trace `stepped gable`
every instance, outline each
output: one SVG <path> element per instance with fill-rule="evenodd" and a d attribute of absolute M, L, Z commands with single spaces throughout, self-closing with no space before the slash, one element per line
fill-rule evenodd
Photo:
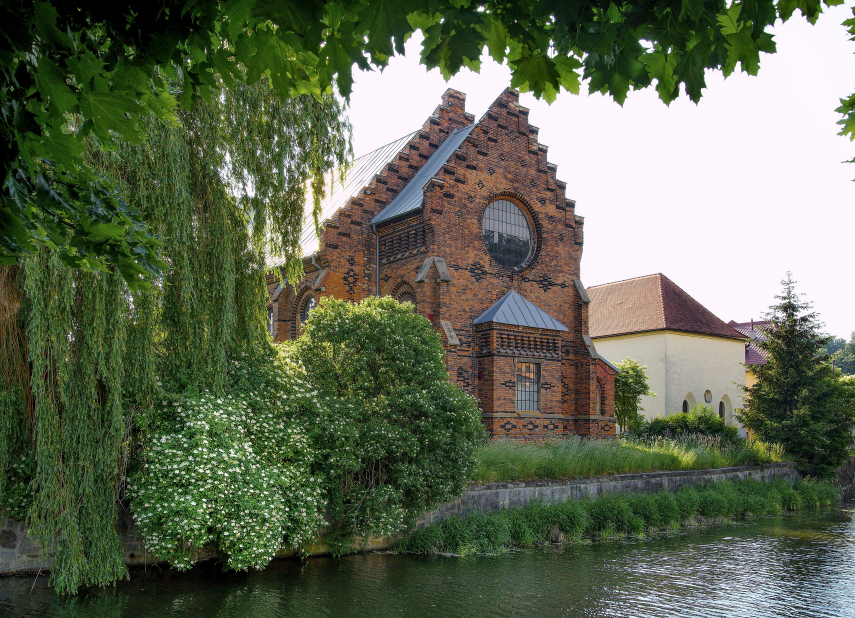
<path fill-rule="evenodd" d="M 447 138 L 420 169 L 412 179 L 389 205 L 383 209 L 371 222 L 377 224 L 410 214 L 421 209 L 424 202 L 424 187 L 442 168 L 474 128 L 474 124 L 467 127 L 455 130 Z"/>
<path fill-rule="evenodd" d="M 473 320 L 474 325 L 491 322 L 519 326 L 560 331 L 568 331 L 567 327 L 512 289 L 478 317 Z"/>
<path fill-rule="evenodd" d="M 472 125 L 475 118 L 473 114 L 465 112 L 465 94 L 449 88 L 442 96 L 442 102 L 425 122 L 421 128 L 352 161 L 346 172 L 344 183 L 340 182 L 341 172 L 338 168 L 327 174 L 327 194 L 322 201 L 319 219 L 323 231 L 327 227 L 337 230 L 344 216 L 346 225 L 358 224 L 362 214 L 374 216 L 396 197 L 449 135 Z M 302 254 L 304 259 L 324 249 L 324 243 L 316 236 L 310 203 L 305 206 L 305 216 L 300 238 Z M 281 256 L 270 254 L 266 256 L 266 267 L 271 268 L 281 265 L 284 261 Z"/>
<path fill-rule="evenodd" d="M 744 335 L 726 324 L 660 272 L 652 275 L 592 287 L 587 290 L 591 300 L 590 311 L 590 335 L 595 338 L 664 330 L 670 330 L 712 336 L 737 339 L 747 339 Z"/>

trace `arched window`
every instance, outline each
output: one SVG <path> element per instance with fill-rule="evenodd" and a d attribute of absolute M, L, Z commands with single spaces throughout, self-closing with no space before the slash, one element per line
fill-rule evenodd
<path fill-rule="evenodd" d="M 532 252 L 533 244 L 533 235 L 528 219 L 520 207 L 516 204 L 506 199 L 500 199 L 491 203 L 485 210 L 482 225 L 482 232 L 485 245 L 490 256 L 499 265 L 506 268 L 516 268 L 522 266 L 528 259 Z"/>
<path fill-rule="evenodd" d="M 602 410 L 603 388 L 601 384 L 598 379 L 596 385 L 596 414 L 601 416 Z"/>
<path fill-rule="evenodd" d="M 712 401 L 712 394 L 710 390 L 706 390 L 704 393 L 704 399 L 705 403 L 710 404 Z"/>
<path fill-rule="evenodd" d="M 416 301 L 415 296 L 410 292 L 404 292 L 398 299 L 399 303 L 409 302 L 415 305 Z"/>
<path fill-rule="evenodd" d="M 720 401 L 719 406 L 719 411 L 718 411 L 720 419 L 725 420 L 726 409 L 724 401 Z"/>
<path fill-rule="evenodd" d="M 684 413 L 688 413 L 689 409 L 689 405 L 687 400 L 684 399 L 682 403 L 682 412 Z"/>
<path fill-rule="evenodd" d="M 309 296 L 303 301 L 300 313 L 300 323 L 304 325 L 309 316 L 310 312 L 314 309 L 316 305 L 316 301 L 313 296 Z"/>

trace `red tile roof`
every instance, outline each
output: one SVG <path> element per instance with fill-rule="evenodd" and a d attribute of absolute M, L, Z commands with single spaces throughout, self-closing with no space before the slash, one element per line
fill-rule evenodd
<path fill-rule="evenodd" d="M 732 320 L 727 324 L 744 335 L 752 340 L 746 345 L 745 358 L 745 364 L 765 364 L 768 360 L 768 353 L 757 344 L 757 341 L 765 341 L 770 324 L 770 321 L 754 321 L 739 323 Z"/>
<path fill-rule="evenodd" d="M 662 330 L 670 330 L 735 339 L 746 339 L 744 335 L 727 325 L 665 276 L 659 273 L 652 275 L 592 287 L 587 290 L 591 300 L 589 307 L 589 328 L 591 337 L 602 337 Z"/>

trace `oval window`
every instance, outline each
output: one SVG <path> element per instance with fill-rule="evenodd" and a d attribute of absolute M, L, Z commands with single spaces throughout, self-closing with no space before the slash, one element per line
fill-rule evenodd
<path fill-rule="evenodd" d="M 491 203 L 484 213 L 482 229 L 485 246 L 492 259 L 501 266 L 507 268 L 515 268 L 523 265 L 531 254 L 533 243 L 531 228 L 527 218 L 519 206 L 509 200 L 501 199 Z"/>

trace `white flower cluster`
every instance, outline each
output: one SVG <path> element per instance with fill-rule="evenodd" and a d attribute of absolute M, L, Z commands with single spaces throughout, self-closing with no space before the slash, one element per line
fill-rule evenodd
<path fill-rule="evenodd" d="M 151 431 L 142 459 L 142 466 L 129 485 L 133 511 L 149 552 L 180 569 L 191 568 L 203 546 L 213 544 L 229 567 L 239 570 L 264 567 L 281 546 L 295 547 L 312 540 L 322 521 L 324 506 L 320 479 L 312 475 L 309 466 L 313 458 L 305 433 L 282 417 L 277 406 L 250 406 L 242 399 L 204 394 L 197 398 L 174 403 L 161 417 L 174 419 Z"/>

